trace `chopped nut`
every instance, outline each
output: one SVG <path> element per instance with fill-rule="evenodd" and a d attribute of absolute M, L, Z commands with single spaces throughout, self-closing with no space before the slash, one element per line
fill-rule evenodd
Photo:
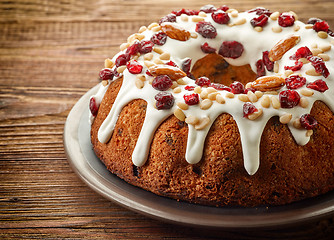
<path fill-rule="evenodd" d="M 265 108 L 269 108 L 270 106 L 270 100 L 269 96 L 265 95 L 261 101 L 261 106 Z"/>
<path fill-rule="evenodd" d="M 294 25 L 293 30 L 294 28 L 295 33 L 296 32 L 300 30 L 300 26 L 298 25 Z"/>
<path fill-rule="evenodd" d="M 238 12 L 239 11 L 235 10 L 231 12 L 231 17 L 235 18 L 238 17 Z"/>
<path fill-rule="evenodd" d="M 279 12 L 275 12 L 271 14 L 270 17 L 273 21 L 277 20 L 280 14 Z"/>
<path fill-rule="evenodd" d="M 110 59 L 109 58 L 105 59 L 105 63 L 104 66 L 105 64 L 105 68 L 112 68 L 114 66 L 114 62 Z"/>
<path fill-rule="evenodd" d="M 207 17 L 207 14 L 204 12 L 200 11 L 198 15 L 198 16 L 203 17 Z"/>
<path fill-rule="evenodd" d="M 147 28 L 150 30 L 154 27 L 160 26 L 159 25 L 159 24 L 154 22 L 150 24 Z"/>
<path fill-rule="evenodd" d="M 210 122 L 210 118 L 209 117 L 205 117 L 203 118 L 199 121 L 200 122 L 196 124 L 195 127 L 196 130 L 201 130 L 208 126 Z"/>
<path fill-rule="evenodd" d="M 177 105 L 180 109 L 185 110 L 187 110 L 189 107 L 186 103 L 182 102 L 178 102 Z"/>
<path fill-rule="evenodd" d="M 279 121 L 283 124 L 287 124 L 291 121 L 292 117 L 292 114 L 289 114 L 287 113 L 283 115 L 279 118 Z"/>
<path fill-rule="evenodd" d="M 170 54 L 165 52 L 166 53 L 163 53 L 158 57 L 162 60 L 169 60 L 170 58 Z"/>
<path fill-rule="evenodd" d="M 209 87 L 205 90 L 209 93 L 208 94 L 215 92 L 217 92 L 217 90 L 216 89 L 212 87 Z"/>
<path fill-rule="evenodd" d="M 138 32 L 141 33 L 147 30 L 147 27 L 146 26 L 142 26 L 140 27 Z"/>
<path fill-rule="evenodd" d="M 222 94 L 217 94 L 216 97 L 216 101 L 221 104 L 224 104 L 225 102 L 225 98 L 224 100 L 223 96 L 220 95 Z"/>
<path fill-rule="evenodd" d="M 161 28 L 160 26 L 155 26 L 157 27 L 153 27 L 151 30 L 154 32 L 158 32 L 162 29 Z"/>
<path fill-rule="evenodd" d="M 255 94 L 258 99 L 262 97 L 264 94 L 263 92 L 259 91 L 255 91 Z"/>
<path fill-rule="evenodd" d="M 194 92 L 198 94 L 200 94 L 202 92 L 202 88 L 199 86 L 198 86 L 194 88 Z"/>
<path fill-rule="evenodd" d="M 146 82 L 146 78 L 145 75 L 141 74 L 139 74 L 135 77 L 138 79 L 144 82 L 145 80 Z"/>
<path fill-rule="evenodd" d="M 302 97 L 300 99 L 299 105 L 304 108 L 308 107 L 309 103 L 310 102 L 306 99 L 308 98 Z"/>
<path fill-rule="evenodd" d="M 156 60 L 155 58 L 153 62 L 156 64 L 164 64 L 164 63 L 160 58 L 156 58 Z"/>
<path fill-rule="evenodd" d="M 292 74 L 295 73 L 291 70 L 287 70 L 284 72 L 284 76 L 288 77 Z"/>
<path fill-rule="evenodd" d="M 184 79 L 181 78 L 177 80 L 177 83 L 180 85 L 187 85 L 187 84 Z"/>
<path fill-rule="evenodd" d="M 181 93 L 181 88 L 179 87 L 177 87 L 173 89 L 173 93 Z"/>
<path fill-rule="evenodd" d="M 238 97 L 239 100 L 243 102 L 249 102 L 250 101 L 247 95 L 245 94 L 239 94 Z"/>
<path fill-rule="evenodd" d="M 155 66 L 155 64 L 153 62 L 149 61 L 144 61 L 144 65 L 149 68 Z"/>
<path fill-rule="evenodd" d="M 306 24 L 305 27 L 305 29 L 313 29 L 313 24 Z"/>
<path fill-rule="evenodd" d="M 162 54 L 163 52 L 163 50 L 161 48 L 155 47 L 154 46 L 153 51 L 159 54 Z"/>
<path fill-rule="evenodd" d="M 250 120 L 254 120 L 260 117 L 263 113 L 263 112 L 262 108 L 259 108 L 258 111 L 257 111 L 253 113 L 248 115 L 247 118 Z"/>
<path fill-rule="evenodd" d="M 178 108 L 176 108 L 174 112 L 175 117 L 177 117 L 180 121 L 184 121 L 186 118 L 186 117 L 182 110 Z"/>
<path fill-rule="evenodd" d="M 195 39 L 199 36 L 198 35 L 197 33 L 191 33 L 190 37 Z"/>
<path fill-rule="evenodd" d="M 324 62 L 325 61 L 329 61 L 330 59 L 329 55 L 325 54 L 318 54 L 318 57 L 322 58 Z"/>
<path fill-rule="evenodd" d="M 204 21 L 204 18 L 197 16 L 193 16 L 192 19 L 193 22 L 199 22 Z"/>
<path fill-rule="evenodd" d="M 274 72 L 277 73 L 279 72 L 279 64 L 280 63 L 276 62 L 274 64 Z"/>
<path fill-rule="evenodd" d="M 202 110 L 206 110 L 210 108 L 211 107 L 213 103 L 212 101 L 208 99 L 204 99 L 202 102 L 201 100 L 200 107 Z"/>
<path fill-rule="evenodd" d="M 188 116 L 185 120 L 185 121 L 187 124 L 196 125 L 199 121 L 199 119 L 195 116 L 189 115 L 191 116 Z"/>
<path fill-rule="evenodd" d="M 314 57 L 315 56 L 316 56 L 324 51 L 320 50 L 322 49 L 316 48 L 318 49 L 312 49 L 311 51 Z"/>
<path fill-rule="evenodd" d="M 329 36 L 328 35 L 327 33 L 323 31 L 319 31 L 317 34 L 320 38 L 325 39 Z"/>
<path fill-rule="evenodd" d="M 187 22 L 189 18 L 188 15 L 184 14 L 181 14 L 181 20 Z"/>
<path fill-rule="evenodd" d="M 295 118 L 293 122 L 293 126 L 298 129 L 302 128 L 301 127 L 300 118 Z"/>
<path fill-rule="evenodd" d="M 129 43 L 122 43 L 120 46 L 120 50 L 122 51 L 128 48 L 130 45 Z"/>
<path fill-rule="evenodd" d="M 123 73 L 123 72 L 126 68 L 126 66 L 124 65 L 122 66 L 120 66 L 115 70 L 119 73 Z"/>
<path fill-rule="evenodd" d="M 324 52 L 330 51 L 331 49 L 331 45 L 327 44 L 329 45 L 322 45 L 318 47 Z"/>
<path fill-rule="evenodd" d="M 313 95 L 314 93 L 312 90 L 308 89 L 304 88 L 306 89 L 302 89 L 299 91 L 301 95 L 309 97 Z"/>
<path fill-rule="evenodd" d="M 258 100 L 257 96 L 255 95 L 256 94 L 251 91 L 248 91 L 247 93 L 248 99 L 252 102 L 257 102 Z"/>
<path fill-rule="evenodd" d="M 144 82 L 138 79 L 135 80 L 135 85 L 138 89 L 142 89 L 144 86 Z"/>
<path fill-rule="evenodd" d="M 171 87 L 171 89 L 173 89 L 177 87 L 178 87 L 178 83 L 175 81 L 173 81 L 173 83 Z"/>
<path fill-rule="evenodd" d="M 104 87 L 106 87 L 108 84 L 108 80 L 104 80 L 101 82 Z"/>
<path fill-rule="evenodd" d="M 234 98 L 234 94 L 230 92 L 227 92 L 225 96 L 228 98 L 232 98 L 230 99 Z"/>
<path fill-rule="evenodd" d="M 282 28 L 279 26 L 274 26 L 273 25 L 272 30 L 274 33 L 278 33 L 282 32 Z"/>
<path fill-rule="evenodd" d="M 271 103 L 274 109 L 279 109 L 281 106 L 279 101 L 277 97 L 273 96 L 269 99 L 271 99 Z"/>
<path fill-rule="evenodd" d="M 254 27 L 254 30 L 258 32 L 262 32 L 263 30 L 263 28 L 259 26 L 255 26 L 257 27 Z"/>
<path fill-rule="evenodd" d="M 144 55 L 144 60 L 148 60 L 149 61 L 153 59 L 153 54 L 152 53 L 148 53 Z"/>
<path fill-rule="evenodd" d="M 309 69 L 304 73 L 310 76 L 320 76 L 323 74 L 316 72 L 314 68 L 311 68 Z"/>
<path fill-rule="evenodd" d="M 313 135 L 313 130 L 307 130 L 306 132 L 306 136 L 309 137 Z"/>
<path fill-rule="evenodd" d="M 200 96 L 202 99 L 206 99 L 208 96 L 208 92 L 205 90 L 203 90 L 200 94 Z"/>
<path fill-rule="evenodd" d="M 212 101 L 216 100 L 216 96 L 220 93 L 216 92 L 213 92 L 208 94 L 208 99 L 212 100 Z"/>

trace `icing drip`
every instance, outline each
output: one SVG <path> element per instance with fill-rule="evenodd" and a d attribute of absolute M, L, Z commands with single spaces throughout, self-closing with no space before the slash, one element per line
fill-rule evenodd
<path fill-rule="evenodd" d="M 313 95 L 307 96 L 308 105 L 302 107 L 298 106 L 291 108 L 275 108 L 271 105 L 265 108 L 261 106 L 261 98 L 251 103 L 258 109 L 263 109 L 263 115 L 252 121 L 243 116 L 243 102 L 238 99 L 237 94 L 233 97 L 228 96 L 229 92 L 217 90 L 225 100 L 224 104 L 213 101 L 212 106 L 206 110 L 200 109 L 199 104 L 182 111 L 186 117 L 194 116 L 199 119 L 210 118 L 210 123 L 200 130 L 195 129 L 194 125 L 188 124 L 188 138 L 185 159 L 191 164 L 198 163 L 202 158 L 204 142 L 212 124 L 221 113 L 229 113 L 234 119 L 239 129 L 242 147 L 245 169 L 251 175 L 255 174 L 260 164 L 259 154 L 260 150 L 260 142 L 263 130 L 270 118 L 274 116 L 283 116 L 291 113 L 292 119 L 287 125 L 299 146 L 307 144 L 310 138 L 306 129 L 293 127 L 293 120 L 310 111 L 315 101 L 320 100 L 324 102 L 334 111 L 334 97 L 333 93 L 334 85 L 334 64 L 329 64 L 334 57 L 333 48 L 325 53 L 331 58 L 330 62 L 325 62 L 330 74 L 328 78 L 308 75 L 307 71 L 313 68 L 311 64 L 305 64 L 300 70 L 293 73 L 305 76 L 309 84 L 321 78 L 327 83 L 329 90 L 325 92 L 313 91 Z M 185 58 L 192 58 L 192 64 L 205 56 L 200 47 L 205 42 L 214 48 L 218 50 L 223 41 L 238 41 L 244 46 L 245 50 L 241 56 L 235 59 L 229 58 L 224 59 L 230 64 L 237 66 L 249 64 L 256 73 L 256 61 L 262 58 L 262 52 L 272 49 L 275 44 L 285 37 L 292 35 L 300 36 L 300 42 L 285 53 L 281 59 L 276 61 L 279 65 L 278 73 L 265 71 L 267 76 L 280 74 L 284 75 L 284 66 L 291 66 L 295 64 L 295 60 L 290 60 L 289 56 L 293 55 L 297 49 L 303 46 L 311 46 L 315 42 L 319 45 L 330 45 L 331 38 L 325 39 L 319 38 L 314 30 L 305 28 L 305 24 L 297 21 L 293 24 L 299 28 L 292 27 L 282 28 L 282 32 L 273 32 L 273 28 L 279 27 L 276 20 L 269 19 L 262 32 L 255 31 L 249 22 L 255 17 L 259 17 L 254 13 L 244 12 L 233 18 L 229 12 L 232 24 L 244 19 L 247 23 L 231 26 L 224 24 L 218 24 L 213 21 L 210 14 L 203 16 L 204 21 L 209 22 L 217 29 L 217 37 L 212 39 L 204 38 L 195 32 L 196 23 L 190 20 L 194 16 L 188 16 L 187 21 L 178 16 L 175 24 L 197 36 L 185 41 L 179 41 L 168 37 L 166 44 L 157 47 L 162 51 L 170 54 L 170 60 L 160 60 L 158 50 L 152 52 L 152 65 L 155 58 L 159 60 L 158 64 L 163 64 L 171 60 L 180 67 Z M 147 103 L 146 116 L 138 139 L 132 155 L 133 163 L 137 166 L 144 165 L 149 153 L 149 148 L 156 130 L 164 120 L 173 114 L 174 110 L 178 108 L 176 104 L 169 110 L 156 110 L 154 97 L 159 91 L 154 89 L 150 83 L 153 78 L 147 74 L 142 89 L 135 86 L 136 76 L 125 69 L 121 76 L 123 76 L 123 83 L 111 110 L 99 130 L 98 139 L 103 143 L 107 143 L 111 136 L 119 115 L 124 106 L 135 99 L 144 99 Z M 181 91 L 177 93 L 170 89 L 166 90 L 174 95 L 175 103 L 184 102 L 183 95 L 190 92 L 184 89 L 186 85 L 195 86 L 194 80 L 184 76 L 184 83 L 179 85 Z M 137 60 L 143 67 L 142 75 L 150 68 L 146 64 L 145 55 L 140 55 Z M 100 102 L 108 87 L 103 85 L 94 97 Z M 148 29 L 141 33 L 143 40 L 150 40 L 155 32 Z M 270 98 L 278 98 L 277 94 L 268 92 L 264 94 Z M 301 90 L 307 89 L 306 85 L 296 90 L 302 97 Z M 113 58 L 113 62 L 121 54 L 125 53 L 125 49 Z M 285 85 L 279 91 L 288 90 Z"/>

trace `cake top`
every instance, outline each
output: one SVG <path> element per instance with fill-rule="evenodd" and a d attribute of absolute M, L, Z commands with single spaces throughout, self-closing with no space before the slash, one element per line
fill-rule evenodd
<path fill-rule="evenodd" d="M 160 19 L 159 23 L 153 23 L 146 27 L 141 27 L 138 32 L 130 36 L 125 43 L 120 46 L 121 51 L 111 59 L 106 59 L 105 68 L 100 71 L 101 86 L 97 94 L 90 98 L 91 117 L 96 116 L 98 108 L 110 83 L 116 79 L 123 78 L 122 86 L 110 112 L 98 131 L 99 142 L 107 143 L 111 136 L 119 115 L 124 106 L 134 99 L 143 99 L 148 103 L 144 122 L 132 156 L 133 163 L 137 166 L 144 165 L 149 153 L 149 147 L 155 131 L 164 120 L 173 114 L 180 120 L 188 124 L 188 139 L 185 159 L 193 165 L 201 160 L 206 136 L 212 124 L 220 114 L 225 113 L 232 115 L 238 126 L 241 139 L 245 169 L 250 175 L 255 174 L 259 166 L 259 151 L 261 135 L 266 124 L 271 117 L 279 116 L 280 122 L 287 125 L 298 144 L 306 145 L 318 122 L 309 114 L 314 102 L 320 100 L 324 102 L 334 111 L 334 97 L 333 93 L 334 83 L 332 58 L 334 58 L 333 48 L 334 42 L 333 33 L 326 22 L 319 19 L 310 19 L 308 25 L 298 21 L 298 16 L 292 12 L 272 12 L 263 8 L 256 8 L 242 13 L 224 6 L 217 8 L 212 5 L 205 5 L 200 11 L 186 10 L 175 11 Z M 191 73 L 192 66 L 201 58 L 212 53 L 220 54 L 230 65 L 239 66 L 249 64 L 257 76 L 256 80 L 245 85 L 239 82 L 234 82 L 229 86 L 213 82 L 205 76 L 195 79 Z"/>

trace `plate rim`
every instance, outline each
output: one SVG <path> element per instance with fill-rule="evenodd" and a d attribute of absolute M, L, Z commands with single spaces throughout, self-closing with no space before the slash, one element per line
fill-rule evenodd
<path fill-rule="evenodd" d="M 119 189 L 117 185 L 100 176 L 88 162 L 83 152 L 79 143 L 78 134 L 79 125 L 83 114 L 87 113 L 88 105 L 90 97 L 97 91 L 101 84 L 100 83 L 85 93 L 73 107 L 70 112 L 65 122 L 63 138 L 66 157 L 72 169 L 88 186 L 99 194 L 112 201 L 126 208 L 147 216 L 153 218 L 171 223 L 197 227 L 207 227 L 237 229 L 248 228 L 259 228 L 282 227 L 291 224 L 303 223 L 307 221 L 312 221 L 330 215 L 334 213 L 334 200 L 333 198 L 328 201 L 321 202 L 315 206 L 311 205 L 306 209 L 294 209 L 288 214 L 285 212 L 266 212 L 264 208 L 256 214 L 250 216 L 246 214 L 228 215 L 219 216 L 214 214 L 207 214 L 200 217 L 194 212 L 185 211 L 189 206 L 194 209 L 224 209 L 224 208 L 209 207 L 177 201 L 158 196 L 158 198 L 163 198 L 163 201 L 171 201 L 177 207 L 179 211 L 171 211 L 170 206 L 159 206 L 159 208 L 155 206 L 151 206 L 150 202 L 144 201 L 144 199 L 140 202 L 135 202 L 126 190 Z M 259 209 L 264 207 L 257 207 L 255 208 L 237 208 L 236 212 L 247 212 L 247 209 Z M 239 220 L 237 221 L 226 220 L 226 217 Z M 140 188 L 139 191 L 144 191 L 150 194 L 154 194 Z M 231 210 L 228 206 L 225 210 Z M 270 208 L 278 208 L 277 207 L 268 207 Z M 125 181 L 121 180 L 128 185 Z"/>

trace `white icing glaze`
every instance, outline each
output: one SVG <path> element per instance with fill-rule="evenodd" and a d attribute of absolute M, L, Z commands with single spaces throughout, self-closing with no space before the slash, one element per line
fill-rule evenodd
<path fill-rule="evenodd" d="M 191 164 L 197 163 L 201 160 L 205 139 L 214 120 L 222 113 L 229 113 L 237 123 L 241 139 L 245 169 L 251 175 L 255 174 L 260 165 L 259 154 L 261 135 L 268 120 L 274 116 L 281 116 L 286 113 L 292 114 L 292 120 L 287 124 L 297 143 L 301 145 L 306 145 L 310 137 L 306 135 L 306 130 L 293 127 L 293 120 L 310 111 L 314 102 L 318 100 L 325 102 L 334 112 L 334 64 L 329 64 L 334 57 L 333 43 L 332 49 L 326 53 L 330 58 L 330 62 L 325 62 L 330 74 L 328 78 L 320 76 L 311 76 L 304 74 L 308 69 L 313 68 L 311 64 L 304 64 L 301 70 L 294 72 L 307 78 L 307 84 L 318 79 L 324 79 L 330 89 L 323 93 L 314 90 L 314 96 L 306 97 L 310 104 L 305 108 L 298 106 L 290 109 L 282 108 L 276 109 L 271 106 L 263 109 L 263 115 L 253 121 L 243 117 L 243 102 L 238 99 L 237 94 L 233 99 L 226 97 L 227 91 L 219 91 L 227 103 L 221 104 L 214 101 L 211 107 L 207 110 L 200 109 L 199 105 L 189 106 L 189 110 L 182 110 L 186 116 L 195 116 L 199 118 L 209 117 L 211 121 L 203 130 L 196 130 L 193 125 L 189 125 L 187 145 L 185 159 Z M 204 38 L 195 32 L 196 22 L 191 21 L 192 16 L 188 16 L 188 21 L 182 21 L 181 17 L 177 17 L 177 25 L 193 34 L 197 34 L 198 38 L 191 38 L 186 41 L 180 41 L 168 38 L 166 44 L 158 47 L 171 55 L 171 60 L 180 66 L 186 58 L 192 58 L 192 64 L 206 55 L 199 48 L 205 42 L 218 50 L 223 41 L 238 41 L 245 47 L 242 56 L 236 59 L 225 58 L 228 63 L 237 66 L 249 64 L 256 73 L 255 63 L 258 59 L 262 59 L 262 51 L 268 51 L 279 41 L 289 35 L 296 35 L 301 37 L 301 41 L 291 49 L 279 61 L 279 73 L 284 74 L 284 66 L 293 66 L 295 61 L 288 58 L 300 47 L 306 46 L 310 47 L 315 42 L 318 46 L 331 44 L 332 37 L 321 39 L 313 29 L 305 29 L 305 24 L 299 21 L 295 22 L 294 26 L 285 28 L 279 33 L 274 33 L 271 28 L 279 24 L 269 18 L 268 24 L 264 27 L 262 32 L 256 32 L 249 21 L 258 16 L 254 13 L 238 13 L 238 17 L 231 17 L 230 23 L 232 24 L 242 18 L 248 20 L 245 24 L 231 27 L 227 25 L 216 24 L 208 13 L 204 20 L 211 23 L 217 30 L 217 37 L 213 39 Z M 132 156 L 133 163 L 137 166 L 144 165 L 149 153 L 149 149 L 154 133 L 161 123 L 177 108 L 176 103 L 170 110 L 156 110 L 154 97 L 159 91 L 153 89 L 149 82 L 145 80 L 143 89 L 138 89 L 135 85 L 136 75 L 132 74 L 126 69 L 123 73 L 123 83 L 110 112 L 100 128 L 98 134 L 98 140 L 105 144 L 111 137 L 119 115 L 124 106 L 134 99 L 144 99 L 147 103 L 146 117 Z M 175 103 L 184 102 L 183 95 L 190 92 L 184 89 L 185 85 L 179 85 L 182 93 L 172 93 L 172 89 L 166 90 L 174 95 Z M 101 85 L 100 90 L 94 96 L 99 104 L 108 87 Z M 144 40 L 149 40 L 155 32 L 147 30 L 141 33 L 145 36 Z M 144 65 L 144 59 L 141 55 L 137 61 L 144 67 L 142 73 L 145 73 L 148 68 Z M 195 86 L 194 80 L 184 77 L 184 81 L 191 86 Z M 262 108 L 260 102 L 261 98 L 253 105 L 258 109 Z M 153 60 L 159 57 L 159 53 L 153 52 Z M 296 25 L 300 26 L 300 30 L 296 32 L 293 27 Z M 266 71 L 266 76 L 275 75 L 275 73 Z M 121 54 L 125 52 L 125 50 L 114 56 L 113 61 Z M 295 91 L 306 89 L 306 85 Z M 287 90 L 286 85 L 279 90 Z M 264 93 L 270 97 L 275 95 Z M 145 76 L 149 79 L 153 77 Z"/>

